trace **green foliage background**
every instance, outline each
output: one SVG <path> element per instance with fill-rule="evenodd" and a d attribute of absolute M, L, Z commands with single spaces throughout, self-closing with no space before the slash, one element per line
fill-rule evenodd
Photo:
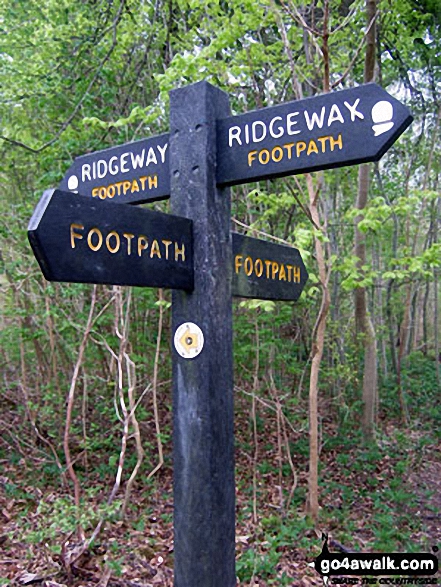
<path fill-rule="evenodd" d="M 0 123 L 1 353 L 3 385 L 0 391 L 0 458 L 40 452 L 48 470 L 57 471 L 52 451 L 35 433 L 35 425 L 63 463 L 62 444 L 66 397 L 90 305 L 91 286 L 45 283 L 27 241 L 26 226 L 43 190 L 58 184 L 76 156 L 89 152 L 168 131 L 168 90 L 206 78 L 229 93 L 234 114 L 294 99 L 293 76 L 297 76 L 305 96 L 322 92 L 323 60 L 320 35 L 324 2 L 258 0 L 196 2 L 192 0 L 39 0 L 0 0 Z M 397 396 L 397 360 L 403 316 L 410 303 L 411 317 L 401 379 L 407 400 L 408 426 L 424 435 L 439 428 L 439 326 L 440 214 L 441 16 L 438 2 L 426 0 L 380 0 L 378 8 L 377 81 L 407 104 L 416 122 L 372 170 L 370 198 L 361 226 L 367 238 L 368 263 L 361 277 L 353 255 L 354 200 L 357 189 L 357 169 L 347 168 L 325 172 L 321 200 L 333 268 L 330 284 L 332 299 L 320 384 L 320 396 L 324 447 L 333 437 L 360 440 L 362 346 L 354 326 L 353 290 L 361 284 L 369 289 L 369 308 L 377 330 L 380 388 L 377 425 L 380 436 L 400 421 Z M 264 400 L 283 398 L 283 414 L 307 436 L 307 393 L 312 334 L 321 299 L 314 254 L 312 225 L 302 208 L 308 204 L 304 179 L 300 176 L 233 188 L 233 218 L 253 228 L 284 240 L 300 249 L 311 277 L 298 303 L 235 303 L 235 352 L 238 418 L 248 417 L 249 397 L 241 392 L 255 393 Z M 85 478 L 112 474 L 120 430 L 114 407 L 116 371 L 107 347 L 118 349 L 113 287 L 98 286 L 98 313 L 79 378 L 85 403 L 77 399 L 72 434 L 75 453 L 89 455 L 89 468 L 80 472 Z M 363 83 L 365 8 L 360 0 L 331 1 L 330 78 L 335 90 Z M 134 288 L 129 316 L 130 357 L 136 364 L 138 397 L 153 379 L 159 311 L 157 290 Z M 170 432 L 170 309 L 166 306 L 159 358 L 160 400 L 166 446 Z M 137 412 L 146 437 L 146 473 L 157 461 L 151 396 L 146 395 Z M 167 211 L 167 202 L 152 206 Z"/>

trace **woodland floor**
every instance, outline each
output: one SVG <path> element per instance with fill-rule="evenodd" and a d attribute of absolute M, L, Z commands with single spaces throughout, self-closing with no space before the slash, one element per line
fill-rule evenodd
<path fill-rule="evenodd" d="M 386 439 L 393 436 L 393 429 L 383 439 L 383 448 L 364 462 L 363 453 L 353 445 L 343 453 L 338 445 L 322 450 L 321 528 L 317 533 L 302 513 L 307 481 L 307 456 L 292 455 L 298 478 L 291 507 L 284 512 L 280 507 L 280 473 L 277 449 L 266 451 L 262 443 L 260 457 L 265 465 L 258 468 L 257 521 L 253 520 L 252 468 L 241 439 L 237 438 L 237 568 L 241 577 L 240 586 L 264 587 L 272 585 L 308 586 L 323 585 L 322 579 L 306 564 L 321 552 L 320 530 L 330 534 L 330 551 L 338 551 L 341 546 L 359 552 L 407 552 L 408 545 L 413 545 L 413 552 L 433 552 L 435 547 L 441 548 L 441 446 L 426 443 L 416 459 L 412 446 L 419 438 L 407 439 L 407 449 L 389 450 Z M 75 547 L 75 540 L 56 526 L 62 526 L 55 505 L 68 496 L 64 488 L 31 481 L 39 476 L 38 464 L 33 472 L 26 460 L 14 464 L 4 458 L 0 463 L 0 585 L 33 585 L 44 587 L 70 586 L 133 587 L 173 586 L 172 475 L 170 466 L 163 466 L 147 489 L 140 479 L 131 499 L 131 508 L 126 521 L 115 519 L 107 524 L 94 548 L 78 560 L 69 578 L 62 564 L 63 556 Z M 92 506 L 105 501 L 109 486 L 97 481 L 96 487 L 101 487 L 88 500 Z M 283 478 L 285 497 L 288 493 L 293 479 Z"/>

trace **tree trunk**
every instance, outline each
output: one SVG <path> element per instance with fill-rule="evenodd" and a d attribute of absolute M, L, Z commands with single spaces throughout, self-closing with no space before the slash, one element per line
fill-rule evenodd
<path fill-rule="evenodd" d="M 434 280 L 434 340 L 437 383 L 439 387 L 441 386 L 440 363 L 439 326 L 439 319 L 438 302 L 439 298 L 438 291 L 438 285 L 439 269 L 436 267 L 433 268 Z M 438 224 L 441 213 L 441 198 L 438 197 L 436 204 L 437 212 L 435 219 L 434 239 L 437 243 L 438 235 Z"/>
<path fill-rule="evenodd" d="M 309 433 L 310 437 L 309 450 L 309 487 L 307 503 L 307 511 L 313 520 L 317 521 L 319 512 L 318 491 L 318 472 L 319 450 L 318 419 L 318 384 L 320 367 L 323 355 L 327 320 L 330 304 L 329 280 L 331 268 L 327 268 L 325 248 L 321 240 L 315 235 L 314 240 L 315 250 L 322 296 L 321 305 L 315 326 L 312 341 L 310 383 L 309 390 Z M 315 226 L 320 228 L 325 236 L 326 227 L 320 225 L 320 215 L 318 207 L 319 194 L 323 186 L 323 174 L 319 174 L 317 183 L 315 186 L 311 174 L 306 174 L 306 180 L 308 192 L 310 217 Z M 324 14 L 322 38 L 322 47 L 324 68 L 323 73 L 323 92 L 329 92 L 330 85 L 329 80 L 329 54 L 328 50 L 329 28 L 329 0 L 324 1 Z"/>
<path fill-rule="evenodd" d="M 367 292 L 365 287 L 358 287 L 355 291 L 355 317 L 356 329 L 363 337 L 364 359 L 363 386 L 362 394 L 363 406 L 363 414 L 362 423 L 363 433 L 366 441 L 372 441 L 374 437 L 375 409 L 377 390 L 377 351 L 375 330 L 367 308 Z M 363 217 L 362 212 L 366 206 L 368 197 L 370 173 L 369 165 L 360 165 L 358 179 L 358 189 L 356 207 L 360 212 L 355 221 L 354 253 L 357 258 L 357 266 L 361 275 L 364 271 L 363 267 L 366 263 L 366 250 L 365 235 L 359 230 L 358 226 Z M 375 51 L 376 29 L 374 20 L 376 15 L 377 0 L 366 0 L 366 13 L 368 26 L 373 23 L 370 27 L 366 39 L 366 50 L 364 70 L 364 79 L 365 83 L 373 81 L 375 70 Z"/>
<path fill-rule="evenodd" d="M 330 271 L 326 266 L 326 257 L 323 242 L 316 236 L 314 240 L 317 264 L 322 295 L 321 305 L 314 330 L 312 343 L 309 394 L 309 434 L 310 438 L 309 455 L 309 488 L 307 504 L 307 511 L 315 522 L 318 517 L 319 506 L 318 499 L 318 463 L 319 457 L 318 434 L 318 384 L 320 367 L 323 355 L 327 317 L 329 312 L 330 302 L 329 281 Z M 318 209 L 318 189 L 316 189 L 311 175 L 307 173 L 306 180 L 308 189 L 310 214 L 315 226 L 320 227 L 320 217 Z"/>

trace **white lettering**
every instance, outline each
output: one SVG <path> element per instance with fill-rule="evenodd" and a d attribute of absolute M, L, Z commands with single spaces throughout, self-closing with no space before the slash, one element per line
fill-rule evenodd
<path fill-rule="evenodd" d="M 156 145 L 158 153 L 155 152 L 155 147 L 150 147 L 147 153 L 145 148 L 137 153 L 129 151 L 118 156 L 114 155 L 108 159 L 100 159 L 81 166 L 81 181 L 84 182 L 106 177 L 109 173 L 114 176 L 121 173 L 125 173 L 146 167 L 151 163 L 158 164 L 158 154 L 161 163 L 165 163 L 168 144 L 167 142 L 162 146 Z M 234 132 L 230 134 L 230 146 L 232 146 L 232 141 L 234 137 L 241 145 L 240 135 L 242 130 L 238 127 L 233 127 Z"/>
<path fill-rule="evenodd" d="M 108 169 L 107 168 L 107 162 L 104 160 L 98 160 L 97 165 L 97 174 L 98 178 L 104 178 L 107 174 Z"/>
<path fill-rule="evenodd" d="M 320 119 L 317 113 L 313 112 L 310 119 L 308 112 L 305 109 L 304 114 L 306 123 L 309 130 L 312 131 L 314 128 L 315 123 L 320 129 L 323 127 L 324 122 L 325 110 L 325 106 L 323 106 L 321 110 Z"/>
<path fill-rule="evenodd" d="M 83 164 L 82 167 L 82 181 L 84 182 L 86 179 L 86 177 L 88 181 L 91 181 L 91 177 L 90 173 L 91 173 L 89 164 Z"/>
<path fill-rule="evenodd" d="M 356 109 L 360 101 L 359 97 L 352 106 L 347 102 L 345 100 L 344 105 L 347 107 L 351 114 L 351 121 L 354 122 L 356 118 L 357 117 L 361 119 L 362 120 L 364 119 L 364 115 L 360 112 L 359 113 Z"/>
<path fill-rule="evenodd" d="M 239 126 L 229 127 L 229 146 L 232 147 L 233 139 L 236 139 L 239 145 L 243 145 L 240 138 L 241 130 Z"/>
<path fill-rule="evenodd" d="M 146 168 L 150 163 L 154 163 L 157 164 L 157 160 L 153 147 L 150 147 L 149 151 L 148 152 L 146 164 Z"/>
<path fill-rule="evenodd" d="M 127 162 L 126 160 L 129 155 L 129 153 L 124 153 L 120 158 L 120 169 L 121 173 L 125 173 L 129 172 L 129 169 L 127 167 Z"/>
<path fill-rule="evenodd" d="M 359 119 L 363 120 L 364 116 L 358 109 L 360 102 L 359 98 L 352 103 L 344 102 L 345 110 L 336 103 L 326 106 L 317 107 L 316 110 L 307 109 L 274 116 L 267 121 L 255 120 L 245 124 L 229 127 L 229 147 L 236 146 L 235 142 L 240 146 L 263 142 L 269 138 L 278 139 L 286 135 L 292 136 L 307 132 L 312 132 L 332 126 L 333 123 L 338 122 L 344 125 L 347 121 L 353 122 Z M 305 121 L 303 124 L 303 116 Z"/>
<path fill-rule="evenodd" d="M 245 140 L 246 144 L 249 144 L 250 140 L 249 133 L 249 127 L 247 123 L 245 126 Z"/>
<path fill-rule="evenodd" d="M 328 126 L 330 126 L 333 122 L 338 121 L 344 124 L 344 119 L 341 114 L 340 110 L 336 104 L 333 104 L 328 118 Z"/>
<path fill-rule="evenodd" d="M 136 154 L 135 156 L 132 152 L 131 154 L 130 152 L 132 164 L 133 169 L 135 169 L 143 167 L 144 163 L 145 153 L 145 149 L 142 149 L 141 154 Z"/>
<path fill-rule="evenodd" d="M 117 161 L 117 157 L 115 156 L 109 160 L 108 167 L 110 174 L 115 175 L 118 173 L 118 165 L 115 165 L 114 167 L 113 163 L 115 160 L 115 162 Z"/>
<path fill-rule="evenodd" d="M 253 142 L 260 142 L 265 139 L 267 133 L 266 124 L 260 121 L 256 121 L 252 123 L 252 132 Z M 260 137 L 257 136 L 257 131 L 258 125 L 260 126 L 261 130 L 262 133 Z"/>
<path fill-rule="evenodd" d="M 159 153 L 160 151 L 161 158 L 161 162 L 164 163 L 165 163 L 165 155 L 168 145 L 168 143 L 166 143 L 163 148 L 159 145 L 157 146 Z"/>
<path fill-rule="evenodd" d="M 269 125 L 269 131 L 270 135 L 274 138 L 278 138 L 284 135 L 284 130 L 282 126 L 278 126 L 278 131 L 277 135 L 274 131 L 273 126 L 276 120 L 282 121 L 282 118 L 279 116 L 275 116 L 271 121 Z"/>
<path fill-rule="evenodd" d="M 299 112 L 294 112 L 287 115 L 287 132 L 289 135 L 293 135 L 298 134 L 302 131 L 298 130 L 292 130 L 293 126 L 297 125 L 298 121 L 297 120 L 293 120 L 291 119 L 299 115 Z"/>

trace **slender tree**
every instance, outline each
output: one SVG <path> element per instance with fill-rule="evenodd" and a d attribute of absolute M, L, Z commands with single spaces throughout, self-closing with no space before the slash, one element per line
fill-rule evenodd
<path fill-rule="evenodd" d="M 368 441 L 372 441 L 374 437 L 375 409 L 377 390 L 377 347 L 375 329 L 368 308 L 366 287 L 358 286 L 354 291 L 356 331 L 362 335 L 364 354 L 363 385 L 362 391 L 363 405 L 363 414 L 362 425 L 364 437 Z M 358 271 L 362 279 L 364 272 L 364 267 L 366 263 L 366 236 L 359 228 L 359 224 L 363 217 L 363 212 L 366 207 L 368 199 L 370 175 L 370 167 L 367 163 L 359 167 L 357 199 L 355 205 L 359 213 L 355 220 L 355 226 L 354 249 Z M 364 82 L 366 83 L 374 81 L 376 60 L 376 34 L 377 0 L 366 0 L 366 18 L 368 30 L 366 37 L 366 48 L 364 66 Z"/>

